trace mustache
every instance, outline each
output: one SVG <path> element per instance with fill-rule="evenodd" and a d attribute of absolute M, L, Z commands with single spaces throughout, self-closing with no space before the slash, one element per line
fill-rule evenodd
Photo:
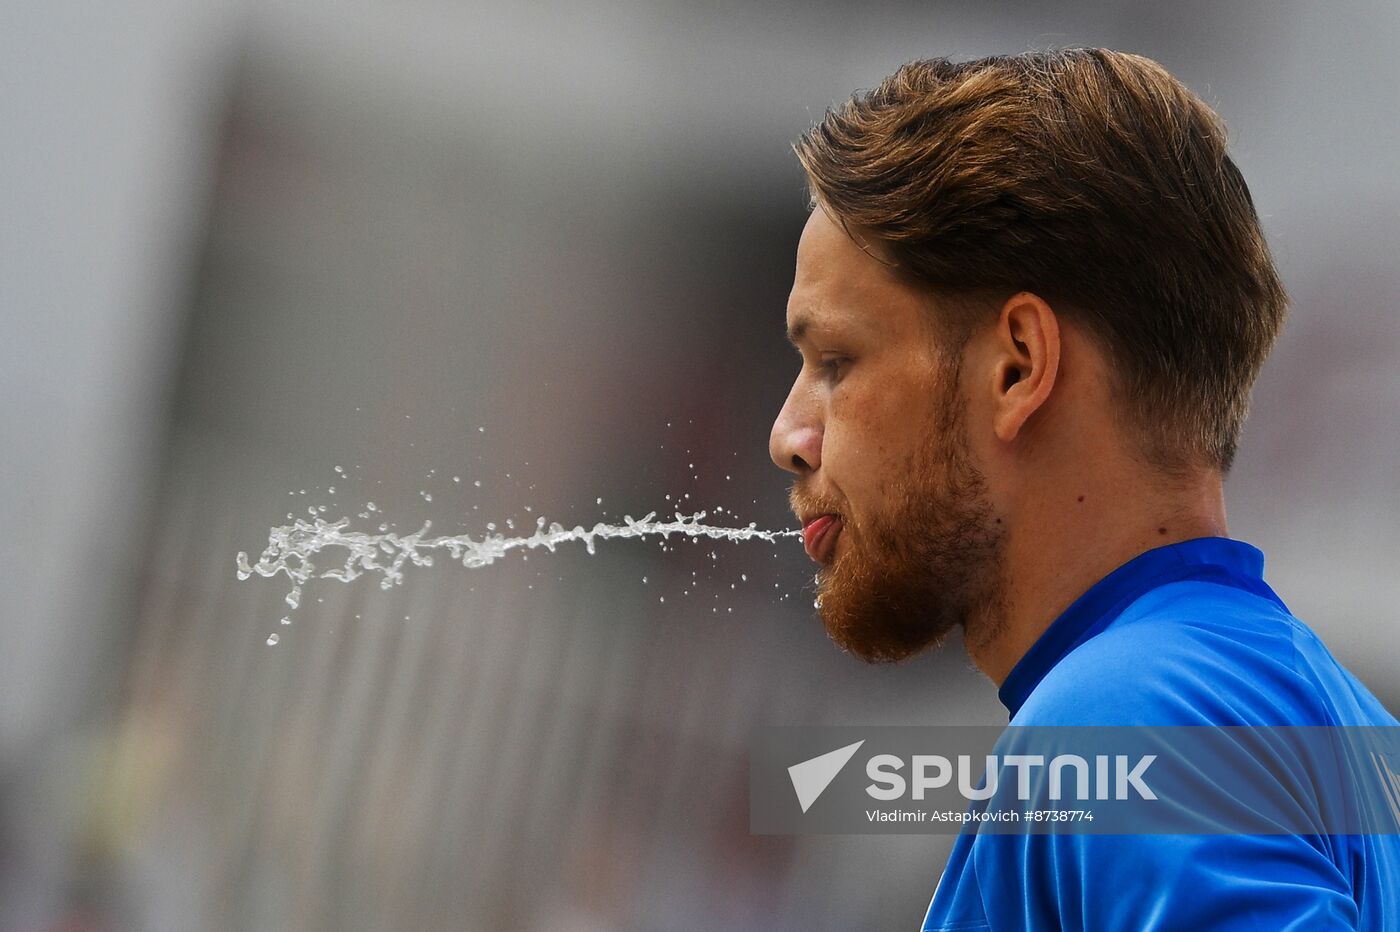
<path fill-rule="evenodd" d="M 838 501 L 832 497 L 818 493 L 804 486 L 799 482 L 793 485 L 789 493 L 789 504 L 794 514 L 798 516 L 808 516 L 820 514 L 842 514 L 842 510 Z"/>

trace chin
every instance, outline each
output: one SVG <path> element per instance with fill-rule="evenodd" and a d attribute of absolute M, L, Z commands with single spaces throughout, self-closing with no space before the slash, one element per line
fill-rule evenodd
<path fill-rule="evenodd" d="M 956 607 L 930 589 L 927 578 L 905 580 L 903 585 L 864 567 L 851 567 L 838 560 L 819 575 L 818 611 L 829 637 L 842 649 L 869 663 L 895 663 L 940 646 L 963 616 Z"/>

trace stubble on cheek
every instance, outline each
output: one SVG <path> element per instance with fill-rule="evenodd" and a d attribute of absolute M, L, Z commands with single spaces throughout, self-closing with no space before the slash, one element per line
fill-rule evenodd
<path fill-rule="evenodd" d="M 942 448 L 917 450 L 906 458 L 901 470 L 877 482 L 879 511 L 863 510 L 843 530 L 835 561 L 818 576 L 818 607 L 828 633 L 839 646 L 870 662 L 895 662 L 940 644 L 955 627 L 981 626 L 980 616 L 995 617 L 1004 528 L 996 524 L 984 479 L 971 459 L 960 409 L 942 411 L 930 435 L 942 442 Z"/>

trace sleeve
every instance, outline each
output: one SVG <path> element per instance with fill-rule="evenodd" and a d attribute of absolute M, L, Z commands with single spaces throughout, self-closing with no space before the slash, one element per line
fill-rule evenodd
<path fill-rule="evenodd" d="M 1325 850 L 1328 838 L 1299 836 L 1221 835 L 989 835 L 979 837 L 974 853 L 979 877 L 1005 879 L 1008 889 L 982 891 L 991 929 L 1147 930 L 1165 932 L 1208 929 L 1223 932 L 1266 929 L 1290 932 L 1357 929 L 1358 913 L 1345 880 Z"/>

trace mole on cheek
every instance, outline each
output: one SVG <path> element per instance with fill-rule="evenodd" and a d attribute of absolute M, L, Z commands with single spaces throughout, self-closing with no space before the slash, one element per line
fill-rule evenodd
<path fill-rule="evenodd" d="M 1082 502 L 1086 499 L 1084 495 L 1079 495 L 1077 500 L 1078 502 Z"/>
<path fill-rule="evenodd" d="M 1160 535 L 1164 535 L 1167 533 L 1167 529 L 1164 527 L 1158 527 L 1158 531 Z"/>

